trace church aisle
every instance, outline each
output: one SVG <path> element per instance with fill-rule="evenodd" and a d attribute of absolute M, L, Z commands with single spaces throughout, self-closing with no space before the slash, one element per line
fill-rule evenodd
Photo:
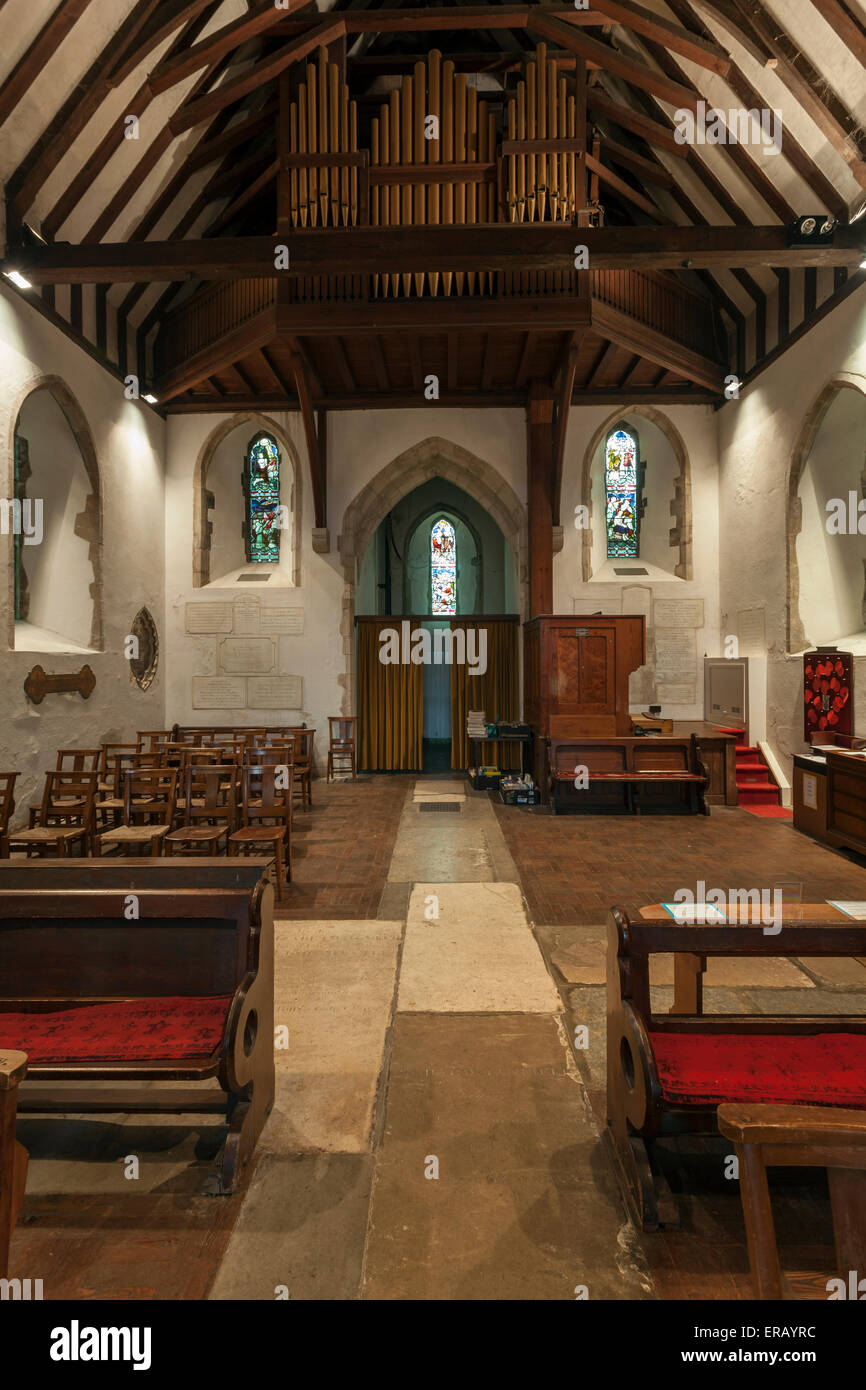
<path fill-rule="evenodd" d="M 467 792 L 463 781 L 419 780 L 406 792 L 382 906 L 405 903 L 403 921 L 279 922 L 277 930 L 277 1021 L 286 1020 L 291 1034 L 284 1061 L 277 1052 L 277 1105 L 263 1135 L 259 1162 L 211 1294 L 215 1299 L 271 1299 L 282 1285 L 292 1298 L 573 1299 L 581 1286 L 594 1298 L 651 1298 L 652 1290 L 634 1233 L 624 1214 L 601 1136 L 567 1045 L 558 995 L 527 921 L 513 863 L 487 797 Z M 441 813 L 420 810 L 422 803 L 453 797 L 460 810 Z"/>

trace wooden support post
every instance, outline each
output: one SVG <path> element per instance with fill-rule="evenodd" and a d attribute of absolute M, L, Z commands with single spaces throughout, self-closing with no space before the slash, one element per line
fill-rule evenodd
<path fill-rule="evenodd" d="M 527 412 L 527 486 L 529 510 L 530 617 L 553 613 L 553 481 L 554 459 L 554 402 L 552 390 L 546 383 L 535 381 L 531 384 Z"/>
<path fill-rule="evenodd" d="M 21 1052 L 8 1050 L 0 1054 L 0 1278 L 6 1278 L 8 1273 L 8 1253 L 12 1233 L 24 1195 L 28 1157 L 22 1145 L 15 1139 L 17 1089 L 26 1072 L 27 1056 Z"/>

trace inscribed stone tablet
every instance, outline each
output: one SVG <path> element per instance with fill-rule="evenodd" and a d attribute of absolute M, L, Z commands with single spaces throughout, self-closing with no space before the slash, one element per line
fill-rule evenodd
<path fill-rule="evenodd" d="M 637 585 L 625 586 L 622 593 L 622 610 L 624 615 L 631 616 L 637 616 L 642 615 L 646 617 L 648 627 L 651 621 L 652 609 L 652 589 L 647 586 Z"/>
<path fill-rule="evenodd" d="M 225 709 L 244 708 L 246 704 L 246 680 L 242 677 L 194 676 L 192 680 L 192 701 L 194 709 Z"/>
<path fill-rule="evenodd" d="M 210 602 L 194 603 L 185 604 L 185 629 L 188 634 L 205 634 L 228 633 L 232 631 L 233 614 L 231 604 Z"/>
<path fill-rule="evenodd" d="M 260 630 L 262 634 L 287 635 L 301 635 L 304 630 L 304 610 L 300 608 L 273 608 L 265 606 L 260 610 Z"/>
<path fill-rule="evenodd" d="M 303 678 L 299 676 L 280 676 L 260 677 L 249 677 L 248 686 L 248 708 L 255 709 L 301 710 L 303 703 Z"/>
<path fill-rule="evenodd" d="M 261 599 L 256 595 L 235 598 L 233 605 L 234 614 L 233 633 L 241 635 L 258 635 L 260 631 L 260 615 Z"/>
<path fill-rule="evenodd" d="M 764 607 L 738 611 L 737 620 L 738 652 L 739 657 L 764 655 L 766 651 L 766 624 Z"/>
<path fill-rule="evenodd" d="M 658 685 L 678 685 L 686 683 L 696 682 L 697 674 L 696 636 L 694 629 L 665 628 L 656 626 L 655 631 L 655 662 L 656 680 Z M 659 606 L 657 602 L 656 612 Z"/>
<path fill-rule="evenodd" d="M 218 661 L 220 670 L 231 673 L 258 673 L 273 672 L 276 668 L 276 648 L 274 639 L 267 637 L 240 637 L 232 636 L 221 639 L 218 646 Z"/>
<path fill-rule="evenodd" d="M 669 600 L 665 599 L 655 599 L 655 624 L 660 627 L 699 629 L 704 626 L 704 599 Z"/>
<path fill-rule="evenodd" d="M 656 688 L 656 702 L 663 706 L 676 705 L 690 705 L 696 702 L 696 683 L 691 684 L 658 684 Z"/>

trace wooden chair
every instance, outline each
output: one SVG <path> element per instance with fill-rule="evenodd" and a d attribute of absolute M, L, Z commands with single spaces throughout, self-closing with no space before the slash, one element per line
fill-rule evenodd
<path fill-rule="evenodd" d="M 356 780 L 356 760 L 355 729 L 356 719 L 352 717 L 328 717 L 330 744 L 327 757 L 327 780 L 330 781 L 335 774 L 337 761 L 343 762 L 348 761 L 351 768 L 352 780 Z"/>
<path fill-rule="evenodd" d="M 278 763 L 271 763 L 243 767 L 242 774 L 241 826 L 228 837 L 228 854 L 236 856 L 242 852 L 260 854 L 269 846 L 276 858 L 276 896 L 281 899 L 285 882 L 291 879 L 291 845 L 293 780 L 290 769 Z"/>
<path fill-rule="evenodd" d="M 235 829 L 237 808 L 236 785 L 234 776 L 226 776 L 226 765 L 218 762 L 206 765 L 189 762 L 184 774 L 183 824 L 166 835 L 164 840 L 165 852 L 169 857 L 173 855 L 175 847 L 186 847 L 186 852 L 192 854 L 219 854 L 220 841 Z"/>
<path fill-rule="evenodd" d="M 109 766 L 109 760 L 115 753 L 125 753 L 134 754 L 138 752 L 138 743 L 102 742 L 102 758 L 100 766 L 100 773 L 99 792 L 105 794 L 113 794 L 116 786 L 113 765 Z"/>
<path fill-rule="evenodd" d="M 58 749 L 55 770 L 69 772 L 99 772 L 102 759 L 102 749 Z M 29 824 L 31 828 L 37 824 L 41 803 L 29 805 L 28 812 Z M 80 809 L 83 803 L 81 798 L 70 798 L 70 809 L 75 810 Z"/>
<path fill-rule="evenodd" d="M 293 733 L 294 749 L 294 781 L 300 785 L 302 797 L 302 806 L 312 807 L 311 787 L 313 763 L 313 747 L 315 730 L 295 729 Z"/>
<path fill-rule="evenodd" d="M 0 1278 L 7 1278 L 10 1240 L 24 1196 L 28 1159 L 27 1152 L 15 1137 L 16 1114 L 19 1084 L 27 1070 L 27 1053 L 0 1048 Z"/>
<path fill-rule="evenodd" d="M 17 772 L 0 773 L 0 858 L 8 858 L 9 852 L 8 833 L 10 820 L 15 808 L 14 793 L 15 782 L 18 776 Z"/>
<path fill-rule="evenodd" d="M 837 1272 L 847 1286 L 851 1272 L 858 1272 L 855 1283 L 866 1273 L 866 1110 L 851 1110 L 832 1107 L 725 1103 L 718 1107 L 718 1123 L 721 1133 L 734 1142 L 739 1165 L 740 1192 L 746 1229 L 751 1273 L 758 1300 L 782 1300 L 783 1289 L 766 1168 L 773 1166 L 810 1166 L 827 1168 L 835 1240 Z"/>
<path fill-rule="evenodd" d="M 95 809 L 95 829 L 97 833 L 119 825 L 124 811 L 124 772 L 150 769 L 162 765 L 162 752 L 146 753 L 137 751 L 137 745 L 106 745 L 117 750 L 106 754 L 106 765 L 104 779 L 99 785 L 106 788 L 105 794 L 98 794 Z"/>
<path fill-rule="evenodd" d="M 68 856 L 70 847 L 76 840 L 82 841 L 82 853 L 86 854 L 92 841 L 94 829 L 94 812 L 99 774 L 96 770 L 89 772 L 49 772 L 45 774 L 45 783 L 41 804 L 31 810 L 31 823 L 27 829 L 10 832 L 8 839 L 10 850 L 24 848 L 29 859 L 34 848 L 38 850 L 52 848 L 59 857 Z"/>
<path fill-rule="evenodd" d="M 163 730 L 159 731 L 137 731 L 138 751 L 143 752 L 155 752 L 171 740 L 171 730 Z"/>
<path fill-rule="evenodd" d="M 124 800 L 123 823 L 94 837 L 94 855 L 102 855 L 104 845 L 117 846 L 125 853 L 133 845 L 149 845 L 151 857 L 161 855 L 164 839 L 172 827 L 175 815 L 178 769 L 161 767 L 127 770 L 124 774 Z"/>

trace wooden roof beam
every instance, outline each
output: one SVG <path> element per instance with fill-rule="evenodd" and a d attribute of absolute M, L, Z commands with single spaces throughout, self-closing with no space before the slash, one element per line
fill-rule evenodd
<path fill-rule="evenodd" d="M 673 105 L 696 111 L 698 100 L 693 90 L 640 61 L 623 54 L 610 45 L 596 40 L 570 24 L 533 10 L 530 14 L 527 27 L 530 31 L 550 40 L 562 48 L 569 49 L 604 71 L 612 73 L 628 83 Z"/>
<path fill-rule="evenodd" d="M 61 45 L 69 32 L 82 16 L 91 0 L 61 0 L 27 49 L 0 86 L 0 126 L 4 123 L 45 65 Z"/>
<path fill-rule="evenodd" d="M 589 87 L 587 91 L 587 104 L 591 113 L 609 118 L 624 129 L 628 130 L 646 140 L 649 144 L 657 146 L 682 159 L 687 158 L 688 148 L 676 141 L 673 129 L 654 120 L 642 113 L 610 97 L 598 87 Z"/>
<path fill-rule="evenodd" d="M 148 81 L 154 95 L 161 93 L 204 67 L 208 67 L 252 38 L 262 34 L 276 25 L 292 10 L 297 10 L 309 4 L 309 0 L 287 0 L 284 6 L 277 8 L 271 0 L 264 2 L 249 14 L 224 26 L 196 44 L 172 57 L 162 60 L 149 76 Z"/>
<path fill-rule="evenodd" d="M 290 239 L 290 266 L 281 276 L 341 274 L 348 263 L 356 274 L 502 270 L 528 271 L 572 269 L 576 239 L 587 246 L 592 269 L 667 269 L 772 266 L 791 267 L 844 265 L 857 268 L 866 256 L 866 222 L 837 227 L 832 242 L 816 246 L 788 246 L 789 230 L 783 226 L 612 226 L 577 229 L 565 224 L 517 224 L 405 227 L 365 227 L 293 229 Z M 193 278 L 213 279 L 274 276 L 274 239 L 270 236 L 189 240 L 45 245 L 10 252 L 4 267 L 17 270 L 34 284 L 112 283 Z M 580 322 L 580 300 L 573 300 L 576 322 Z"/>
<path fill-rule="evenodd" d="M 594 0 L 594 7 L 606 17 L 630 29 L 635 33 L 663 44 L 666 48 L 723 77 L 727 77 L 730 69 L 730 59 L 718 43 L 709 41 L 630 0 Z M 574 10 L 563 17 L 567 23 L 573 24 L 579 12 Z"/>
<path fill-rule="evenodd" d="M 275 78 L 293 64 L 298 62 L 320 46 L 326 46 L 346 33 L 344 20 L 332 18 L 312 27 L 307 34 L 282 47 L 276 54 L 262 60 L 241 76 L 226 82 L 212 91 L 192 101 L 187 101 L 169 121 L 169 127 L 174 135 L 182 133 Z"/>

